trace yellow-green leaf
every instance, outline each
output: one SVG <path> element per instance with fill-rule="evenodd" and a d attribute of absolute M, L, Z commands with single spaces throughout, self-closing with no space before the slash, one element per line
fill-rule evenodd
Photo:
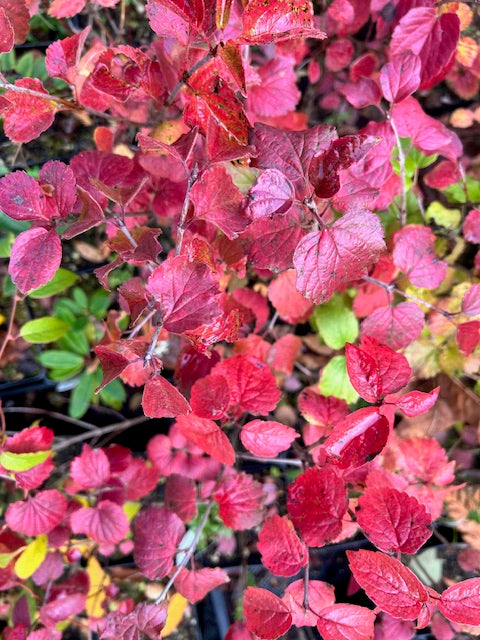
<path fill-rule="evenodd" d="M 48 450 L 46 451 L 42 451 L 27 453 L 16 453 L 5 451 L 0 454 L 0 465 L 5 469 L 9 471 L 18 472 L 27 471 L 44 462 L 48 458 L 52 451 Z"/>
<path fill-rule="evenodd" d="M 19 578 L 24 579 L 31 577 L 43 562 L 47 554 L 48 545 L 47 540 L 47 536 L 44 534 L 37 537 L 28 545 L 15 563 L 15 573 Z"/>

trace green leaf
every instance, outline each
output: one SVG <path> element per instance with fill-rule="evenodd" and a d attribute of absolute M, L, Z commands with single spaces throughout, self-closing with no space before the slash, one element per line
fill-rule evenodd
<path fill-rule="evenodd" d="M 83 332 L 77 332 L 70 330 L 57 342 L 60 348 L 64 350 L 71 351 L 82 356 L 86 356 L 90 354 L 90 346 L 86 337 Z"/>
<path fill-rule="evenodd" d="M 99 395 L 101 400 L 105 405 L 110 406 L 115 409 L 120 410 L 122 407 L 126 399 L 126 393 L 123 385 L 121 381 L 117 378 L 108 384 L 100 391 Z"/>
<path fill-rule="evenodd" d="M 83 357 L 70 351 L 58 350 L 52 349 L 41 354 L 38 358 L 39 362 L 44 366 L 48 368 L 65 368 L 78 367 L 83 365 Z"/>
<path fill-rule="evenodd" d="M 359 332 L 358 321 L 354 313 L 346 305 L 343 297 L 339 295 L 335 295 L 328 302 L 316 307 L 309 321 L 316 332 L 317 331 L 327 345 L 333 349 L 340 349 L 344 347 L 346 342 L 354 342 Z"/>
<path fill-rule="evenodd" d="M 81 418 L 87 411 L 91 401 L 92 396 L 97 385 L 94 373 L 86 372 L 80 376 L 77 386 L 73 390 L 70 399 L 68 412 L 70 417 L 77 418 Z"/>
<path fill-rule="evenodd" d="M 437 225 L 453 231 L 458 230 L 461 224 L 462 216 L 460 209 L 449 209 L 444 206 L 438 201 L 433 201 L 428 207 L 425 213 L 428 222 L 434 221 Z"/>
<path fill-rule="evenodd" d="M 63 268 L 59 268 L 52 279 L 44 285 L 30 292 L 29 296 L 35 299 L 53 296 L 64 291 L 71 286 L 78 280 L 78 276 L 69 270 Z"/>
<path fill-rule="evenodd" d="M 22 548 L 20 548 L 10 553 L 0 553 L 0 569 L 6 568 L 15 557 L 21 552 Z"/>
<path fill-rule="evenodd" d="M 110 304 L 110 298 L 109 293 L 102 289 L 99 289 L 93 293 L 90 299 L 89 306 L 90 312 L 97 318 L 102 320 L 105 316 L 107 311 Z"/>
<path fill-rule="evenodd" d="M 60 319 L 55 317 L 46 317 L 29 321 L 20 329 L 20 336 L 30 343 L 47 343 L 56 341 L 69 331 L 70 327 L 67 323 Z"/>
<path fill-rule="evenodd" d="M 15 240 L 13 233 L 11 232 L 6 235 L 0 238 L 0 258 L 7 258 L 10 256 L 11 248 L 13 244 L 14 238 Z"/>
<path fill-rule="evenodd" d="M 359 396 L 351 384 L 347 373 L 345 356 L 339 355 L 332 358 L 323 370 L 319 384 L 319 388 L 322 394 L 326 396 L 333 396 L 337 398 L 345 400 L 349 404 L 355 402 Z"/>
<path fill-rule="evenodd" d="M 60 367 L 49 370 L 48 377 L 53 381 L 61 381 L 70 379 L 78 375 L 84 368 L 82 362 L 82 366 L 72 367 L 66 367 L 62 368 Z"/>
<path fill-rule="evenodd" d="M 18 221 L 10 218 L 2 211 L 0 211 L 0 229 L 5 231 L 9 231 L 17 234 L 30 228 L 32 222 L 24 221 Z"/>
<path fill-rule="evenodd" d="M 9 471 L 18 472 L 27 471 L 44 462 L 48 458 L 52 451 L 48 450 L 46 451 L 42 451 L 27 453 L 15 453 L 7 451 L 3 451 L 0 455 L 0 465 Z"/>
<path fill-rule="evenodd" d="M 72 291 L 72 297 L 78 306 L 82 311 L 86 311 L 88 308 L 88 299 L 86 293 L 79 287 L 75 287 Z"/>

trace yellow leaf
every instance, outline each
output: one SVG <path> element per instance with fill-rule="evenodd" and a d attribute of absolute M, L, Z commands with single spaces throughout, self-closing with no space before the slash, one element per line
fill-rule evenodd
<path fill-rule="evenodd" d="M 105 588 L 109 585 L 111 580 L 109 575 L 103 571 L 103 569 L 97 559 L 93 556 L 91 556 L 88 561 L 86 571 L 89 578 L 89 589 L 86 600 L 86 611 L 89 617 L 99 618 L 105 615 L 105 611 L 102 605 L 105 598 Z"/>
<path fill-rule="evenodd" d="M 166 623 L 161 633 L 162 638 L 166 637 L 176 630 L 182 619 L 188 603 L 187 599 L 178 593 L 175 593 L 171 598 L 169 602 Z"/>
<path fill-rule="evenodd" d="M 129 522 L 131 522 L 133 519 L 137 514 L 140 509 L 141 506 L 140 502 L 126 502 L 123 506 L 123 510 Z"/>
<path fill-rule="evenodd" d="M 15 564 L 15 573 L 19 578 L 24 579 L 31 577 L 43 562 L 47 554 L 48 545 L 46 535 L 40 535 L 29 544 L 27 546 L 19 557 Z"/>

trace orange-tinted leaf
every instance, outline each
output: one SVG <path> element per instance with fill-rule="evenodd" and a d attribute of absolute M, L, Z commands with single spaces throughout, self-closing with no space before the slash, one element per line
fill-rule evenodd
<path fill-rule="evenodd" d="M 33 78 L 23 78 L 16 81 L 14 85 L 22 89 L 31 90 L 45 95 L 45 99 L 32 95 L 27 92 L 20 92 L 13 90 L 7 90 L 2 97 L 7 104 L 1 109 L 4 120 L 4 132 L 13 142 L 24 143 L 32 141 L 52 125 L 58 107 L 57 103 L 49 99 L 49 94 L 44 88 L 40 80 Z"/>
<path fill-rule="evenodd" d="M 194 604 L 202 599 L 212 590 L 230 581 L 229 577 L 225 571 L 219 568 L 204 568 L 197 570 L 190 571 L 183 567 L 174 582 L 175 587 L 179 593 L 185 597 L 190 603 Z"/>
<path fill-rule="evenodd" d="M 211 419 L 201 418 L 191 413 L 188 415 L 182 415 L 178 416 L 176 424 L 184 437 L 220 463 L 227 465 L 233 465 L 235 461 L 235 452 L 228 438 L 218 425 Z"/>

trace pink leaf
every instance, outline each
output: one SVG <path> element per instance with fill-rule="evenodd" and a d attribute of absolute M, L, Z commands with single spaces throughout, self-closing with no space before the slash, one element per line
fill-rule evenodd
<path fill-rule="evenodd" d="M 86 4 L 86 0 L 53 0 L 50 4 L 48 11 L 48 14 L 54 17 L 59 19 L 64 18 L 70 18 L 82 11 Z"/>
<path fill-rule="evenodd" d="M 183 522 L 187 523 L 195 517 L 197 513 L 196 499 L 197 493 L 195 483 L 191 478 L 176 474 L 173 474 L 168 477 L 165 487 L 165 508 L 173 512 L 180 517 Z"/>
<path fill-rule="evenodd" d="M 219 514 L 226 526 L 230 527 L 235 530 L 240 530 L 249 529 L 258 525 L 262 519 L 262 509 L 265 496 L 262 489 L 262 485 L 253 479 L 252 476 L 245 473 L 240 473 L 223 479 L 218 487 L 213 494 L 213 497 L 219 506 Z"/>
<path fill-rule="evenodd" d="M 361 397 L 374 404 L 385 394 L 400 390 L 410 381 L 411 370 L 405 357 L 401 354 L 395 352 L 386 345 L 382 345 L 372 338 L 364 337 L 359 348 L 347 343 L 345 349 L 347 371 L 352 384 Z"/>
<path fill-rule="evenodd" d="M 8 506 L 5 516 L 6 523 L 13 531 L 21 533 L 28 536 L 36 536 L 47 533 L 55 528 L 63 519 L 66 513 L 67 507 L 67 502 L 65 497 L 56 490 L 45 490 L 37 493 L 33 498 L 29 497 L 24 501 L 14 502 Z"/>
<path fill-rule="evenodd" d="M 13 28 L 8 16 L 4 8 L 0 6 L 0 54 L 8 52 L 14 47 L 15 36 Z"/>
<path fill-rule="evenodd" d="M 254 634 L 250 632 L 245 622 L 236 621 L 232 624 L 227 631 L 224 640 L 255 640 Z"/>
<path fill-rule="evenodd" d="M 324 640 L 373 640 L 374 634 L 374 624 L 376 616 L 372 610 L 357 605 L 340 603 L 342 604 L 333 604 L 321 611 L 317 623 L 317 628 Z"/>
<path fill-rule="evenodd" d="M 70 518 L 72 530 L 77 533 L 83 533 L 101 544 L 116 544 L 125 538 L 129 530 L 129 524 L 126 516 L 122 508 L 117 504 L 109 500 L 102 500 L 94 507 L 82 508 L 72 513 Z"/>
<path fill-rule="evenodd" d="M 207 266 L 202 263 L 192 263 L 184 256 L 168 257 L 152 272 L 147 283 L 146 288 L 154 300 L 154 305 L 162 314 L 163 326 L 169 331 L 176 333 L 181 333 L 187 330 L 192 330 L 211 321 L 222 312 L 216 298 L 218 293 L 218 285 Z"/>
<path fill-rule="evenodd" d="M 235 461 L 235 452 L 227 436 L 215 422 L 209 419 L 199 417 L 191 413 L 188 415 L 182 415 L 177 418 L 176 424 L 183 436 L 213 458 L 222 464 L 229 465 L 233 465 Z"/>
<path fill-rule="evenodd" d="M 244 446 L 252 453 L 257 456 L 264 457 L 274 457 L 283 451 L 287 450 L 291 444 L 299 435 L 294 429 L 275 421 L 271 421 L 253 420 L 244 425 L 240 433 L 240 438 Z"/>
<path fill-rule="evenodd" d="M 316 626 L 319 613 L 327 607 L 334 604 L 335 600 L 334 590 L 333 586 L 325 582 L 317 580 L 309 580 L 308 587 L 308 609 L 304 609 L 305 583 L 304 579 L 300 579 L 288 585 L 283 596 L 283 600 L 291 612 L 294 626 Z"/>
<path fill-rule="evenodd" d="M 42 167 L 39 173 L 39 184 L 46 195 L 45 202 L 47 214 L 49 218 L 65 218 L 72 212 L 77 199 L 76 184 L 74 173 L 70 167 L 59 161 L 48 161 Z"/>
<path fill-rule="evenodd" d="M 89 26 L 82 30 L 82 31 L 64 39 L 53 42 L 46 50 L 45 65 L 49 75 L 55 77 L 61 78 L 70 84 L 74 84 L 77 67 L 80 60 L 81 51 L 83 47 L 91 29 Z"/>
<path fill-rule="evenodd" d="M 190 199 L 195 206 L 194 217 L 205 220 L 217 226 L 228 238 L 233 239 L 246 228 L 250 220 L 245 214 L 242 207 L 243 197 L 239 190 L 234 184 L 231 177 L 222 165 L 217 164 L 210 167 L 200 175 L 190 191 Z M 221 183 L 222 189 L 217 188 Z"/>
<path fill-rule="evenodd" d="M 181 393 L 169 382 L 163 377 L 158 375 L 150 378 L 145 385 L 142 402 L 142 405 L 145 415 L 149 417 L 175 417 L 179 415 L 189 413 L 191 410 L 190 406 Z"/>
<path fill-rule="evenodd" d="M 229 577 L 225 571 L 219 568 L 204 568 L 197 570 L 190 571 L 183 567 L 174 582 L 175 587 L 179 593 L 185 597 L 190 603 L 194 604 L 202 599 L 212 590 L 230 581 Z"/>
<path fill-rule="evenodd" d="M 73 593 L 61 592 L 57 597 L 41 607 L 39 616 L 41 621 L 49 630 L 48 638 L 55 638 L 54 634 L 56 625 L 61 622 L 81 613 L 85 609 L 86 601 L 85 593 Z"/>
<path fill-rule="evenodd" d="M 395 264 L 409 279 L 414 286 L 429 289 L 434 289 L 442 283 L 446 275 L 447 263 L 439 259 L 435 253 L 434 246 L 435 237 L 429 228 L 419 225 L 408 225 L 394 234 L 394 240 L 393 259 Z"/>
<path fill-rule="evenodd" d="M 257 547 L 262 555 L 262 562 L 273 574 L 287 577 L 295 575 L 308 563 L 308 550 L 304 542 L 300 540 L 295 532 L 292 522 L 285 516 L 273 515 L 266 519 L 259 533 Z"/>
<path fill-rule="evenodd" d="M 295 284 L 296 280 L 296 273 L 294 269 L 290 269 L 278 275 L 276 279 L 272 280 L 268 288 L 268 297 L 282 320 L 291 324 L 302 323 L 306 321 L 313 311 L 313 305 L 297 292 Z"/>
<path fill-rule="evenodd" d="M 438 17 L 434 7 L 417 7 L 409 10 L 402 18 L 394 30 L 390 45 L 390 53 L 391 57 L 410 51 L 419 57 L 422 62 L 421 69 L 421 78 L 420 89 L 426 89 L 432 87 L 443 79 L 447 73 L 453 61 L 460 33 L 458 16 L 454 13 L 443 13 Z"/>
<path fill-rule="evenodd" d="M 288 58 L 276 57 L 255 70 L 260 82 L 249 87 L 246 107 L 249 112 L 265 116 L 282 116 L 294 110 L 301 96 L 296 84 L 297 78 L 293 67 Z"/>
<path fill-rule="evenodd" d="M 75 483 L 82 489 L 89 489 L 100 488 L 108 483 L 110 476 L 110 464 L 106 455 L 101 448 L 91 449 L 88 444 L 84 444 L 81 455 L 74 458 L 71 463 L 71 476 Z"/>
<path fill-rule="evenodd" d="M 35 227 L 21 233 L 16 239 L 12 247 L 9 266 L 9 272 L 13 281 L 21 292 L 25 294 L 45 284 L 52 279 L 61 264 L 62 250 L 60 238 L 55 230 L 49 230 L 42 227 Z"/>
<path fill-rule="evenodd" d="M 360 498 L 356 513 L 358 523 L 372 543 L 380 549 L 388 553 L 396 552 L 409 553 L 414 553 L 419 550 L 432 534 L 428 527 L 432 520 L 431 515 L 426 512 L 425 507 L 414 498 L 392 488 L 381 487 L 377 488 L 368 488 Z"/>
<path fill-rule="evenodd" d="M 357 551 L 346 551 L 352 573 L 358 584 L 363 588 L 367 595 L 379 608 L 393 616 L 407 620 L 413 620 L 417 618 L 424 605 L 428 600 L 428 594 L 425 588 L 412 571 L 407 568 L 396 559 L 379 552 L 363 550 Z"/>
<path fill-rule="evenodd" d="M 385 396 L 384 402 L 394 404 L 408 417 L 415 417 L 429 411 L 434 405 L 439 395 L 440 387 L 438 387 L 427 393 L 418 391 L 409 392 L 400 396 L 394 394 Z"/>
<path fill-rule="evenodd" d="M 467 241 L 472 243 L 479 244 L 480 242 L 480 209 L 472 209 L 467 215 L 464 222 L 463 227 L 463 233 L 464 237 Z"/>
<path fill-rule="evenodd" d="M 297 272 L 297 289 L 307 298 L 318 304 L 325 302 L 346 283 L 354 281 L 365 275 L 384 249 L 383 231 L 378 217 L 369 212 L 347 214 L 334 223 L 331 228 L 325 228 L 321 231 L 311 233 L 304 237 L 296 248 L 293 261 Z"/>
<path fill-rule="evenodd" d="M 467 314 L 469 316 L 475 316 L 480 314 L 480 284 L 473 284 L 470 288 L 465 294 L 462 301 L 462 312 Z"/>
<path fill-rule="evenodd" d="M 417 90 L 420 84 L 420 79 L 422 64 L 421 60 L 418 55 L 414 54 L 410 49 L 403 53 L 392 58 L 390 62 L 385 64 L 382 68 L 380 74 L 380 82 L 385 99 L 390 103 L 399 102 L 406 98 Z"/>
<path fill-rule="evenodd" d="M 197 25 L 201 25 L 203 13 L 203 3 L 196 1 L 187 3 L 176 0 L 149 0 L 146 7 L 146 11 L 152 30 L 161 37 L 174 38 L 178 40 L 181 45 L 186 46 L 193 34 L 194 36 L 197 31 Z"/>
<path fill-rule="evenodd" d="M 457 342 L 461 353 L 466 356 L 470 355 L 473 352 L 480 341 L 480 321 L 469 321 L 461 324 L 457 326 Z"/>
<path fill-rule="evenodd" d="M 185 528 L 179 517 L 166 509 L 155 507 L 149 507 L 139 513 L 134 522 L 134 558 L 137 565 L 147 578 L 154 580 L 166 576 L 173 567 L 174 555 L 180 542 L 184 536 Z"/>
<path fill-rule="evenodd" d="M 308 545 L 319 547 L 334 539 L 341 531 L 343 518 L 347 509 L 348 503 L 344 481 L 330 467 L 318 468 L 314 467 L 308 469 L 295 480 L 288 488 L 287 508 L 294 525 Z"/>
<path fill-rule="evenodd" d="M 356 411 L 348 415 L 344 420 L 334 428 L 324 444 L 325 450 L 331 462 L 337 465 L 340 469 L 355 468 L 364 464 L 382 451 L 387 441 L 390 431 L 388 420 L 382 415 L 376 407 L 367 407 Z"/>
<path fill-rule="evenodd" d="M 165 625 L 167 617 L 167 603 L 158 604 L 143 602 L 136 605 L 135 609 L 129 613 L 124 613 L 120 610 L 109 612 L 105 621 L 105 627 L 100 637 L 102 639 L 125 640 L 140 640 L 146 636 L 151 640 L 158 640 L 161 636 L 161 632 Z"/>
<path fill-rule="evenodd" d="M 248 207 L 253 219 L 271 218 L 276 213 L 281 214 L 285 213 L 292 205 L 294 193 L 292 184 L 280 171 L 273 169 L 267 169 L 261 173 L 253 187 L 249 190 L 248 197 Z"/>
<path fill-rule="evenodd" d="M 452 585 L 441 594 L 441 597 L 437 604 L 440 611 L 447 619 L 460 624 L 473 625 L 480 625 L 480 578 L 472 578 L 462 582 Z"/>
<path fill-rule="evenodd" d="M 154 490 L 157 484 L 159 476 L 158 470 L 149 465 L 141 458 L 135 457 L 130 460 L 128 467 L 119 473 L 117 478 L 125 489 L 125 499 L 128 501 L 133 501 L 144 497 Z"/>
<path fill-rule="evenodd" d="M 247 625 L 250 631 L 263 640 L 274 640 L 288 631 L 292 624 L 292 617 L 286 605 L 275 595 L 267 590 L 254 587 L 249 587 L 244 591 L 243 602 L 243 607 Z"/>
<path fill-rule="evenodd" d="M 403 302 L 394 307 L 388 306 L 378 308 L 363 321 L 361 327 L 361 336 L 372 336 L 381 343 L 388 345 L 391 349 L 396 350 L 404 348 L 420 336 L 425 323 L 424 315 L 420 308 L 413 302 Z"/>
<path fill-rule="evenodd" d="M 15 171 L 5 176 L 0 179 L 0 209 L 9 217 L 16 220 L 48 220 L 48 216 L 46 212 L 45 201 L 46 197 L 44 192 L 40 187 L 37 181 L 23 171 Z"/>

